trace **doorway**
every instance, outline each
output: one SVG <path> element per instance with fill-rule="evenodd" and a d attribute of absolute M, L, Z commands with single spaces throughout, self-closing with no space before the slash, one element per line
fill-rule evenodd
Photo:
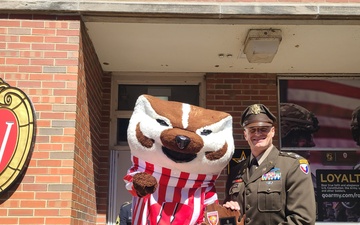
<path fill-rule="evenodd" d="M 131 201 L 132 196 L 127 192 L 123 179 L 127 171 L 131 166 L 131 152 L 127 142 L 127 128 L 137 97 L 142 94 L 147 94 L 159 97 L 171 101 L 177 101 L 199 106 L 205 107 L 205 85 L 204 74 L 184 74 L 174 73 L 166 74 L 162 73 L 140 74 L 128 74 L 114 75 L 112 78 L 111 104 L 110 145 L 110 149 L 109 195 L 108 212 L 108 220 L 107 224 L 111 225 L 115 225 L 116 221 L 121 205 L 127 201 Z"/>

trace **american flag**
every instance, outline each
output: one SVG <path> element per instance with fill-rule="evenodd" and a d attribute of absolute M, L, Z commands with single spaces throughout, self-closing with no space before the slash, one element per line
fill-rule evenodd
<path fill-rule="evenodd" d="M 314 134 L 314 141 L 317 148 L 358 148 L 358 147 L 352 137 L 350 126 L 352 111 L 360 105 L 360 79 L 341 79 L 303 80 L 289 80 L 285 83 L 281 81 L 280 86 L 287 86 L 287 88 L 283 88 L 280 90 L 287 92 L 282 94 L 286 98 L 286 102 L 295 103 L 307 109 L 315 114 L 318 119 L 320 127 L 319 131 Z"/>

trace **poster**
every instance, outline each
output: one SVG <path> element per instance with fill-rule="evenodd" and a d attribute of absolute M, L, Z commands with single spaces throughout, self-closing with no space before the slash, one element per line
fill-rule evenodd
<path fill-rule="evenodd" d="M 358 125 L 358 121 L 360 117 L 360 77 L 354 77 L 338 78 L 308 79 L 279 79 L 280 122 L 281 147 L 309 147 L 341 149 L 360 149 L 360 133 Z M 312 138 L 311 143 L 300 146 L 298 142 L 290 139 L 296 137 L 294 133 L 295 131 L 297 136 L 301 136 L 307 139 Z"/>
<path fill-rule="evenodd" d="M 284 151 L 290 151 L 298 153 L 309 161 L 311 170 L 317 206 L 317 222 L 360 222 L 360 130 L 359 126 L 360 116 L 360 77 L 329 77 L 320 79 L 302 78 L 293 78 L 279 78 L 279 115 L 280 119 L 279 123 L 280 149 Z"/>
<path fill-rule="evenodd" d="M 247 159 L 245 158 L 250 157 L 251 152 L 250 149 L 235 149 L 234 153 L 232 158 L 228 164 L 227 169 L 227 173 L 230 174 L 231 169 L 237 164 L 241 161 Z"/>
<path fill-rule="evenodd" d="M 360 170 L 325 170 L 319 169 L 316 171 L 317 183 L 317 191 L 318 217 L 318 221 L 358 222 L 360 222 Z"/>
<path fill-rule="evenodd" d="M 326 222 L 360 222 L 360 151 L 318 151 L 315 149 L 309 153 L 308 158 L 312 174 L 316 200 L 317 204 L 317 221 Z"/>

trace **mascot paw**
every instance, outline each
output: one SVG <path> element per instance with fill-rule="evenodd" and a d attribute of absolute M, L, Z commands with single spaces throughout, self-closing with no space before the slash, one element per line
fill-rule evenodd
<path fill-rule="evenodd" d="M 143 197 L 147 195 L 147 194 L 151 194 L 154 193 L 157 187 L 157 182 L 155 178 L 151 175 L 143 172 L 139 173 L 138 173 L 133 176 L 133 185 L 139 197 Z"/>
<path fill-rule="evenodd" d="M 222 219 L 227 218 L 231 219 L 234 218 L 235 225 L 245 225 L 244 221 L 246 217 L 244 214 L 241 218 L 240 213 L 240 212 L 236 210 L 232 210 L 228 208 L 226 208 L 221 205 L 217 203 L 212 203 L 214 204 L 207 205 L 204 214 L 204 220 L 206 221 L 201 224 L 203 225 L 222 224 L 220 223 L 215 223 L 210 221 L 215 220 L 219 221 Z"/>

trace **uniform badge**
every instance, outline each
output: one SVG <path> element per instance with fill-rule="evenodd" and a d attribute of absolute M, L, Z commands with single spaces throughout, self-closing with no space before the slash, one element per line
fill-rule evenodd
<path fill-rule="evenodd" d="M 261 113 L 261 109 L 259 105 L 257 104 L 252 105 L 250 107 L 250 111 L 251 113 L 256 115 Z"/>
<path fill-rule="evenodd" d="M 310 173 L 309 172 L 309 168 L 308 164 L 300 164 L 300 167 L 301 171 L 305 173 L 306 174 Z"/>
<path fill-rule="evenodd" d="M 243 181 L 240 177 L 239 179 L 233 180 L 232 183 L 242 183 Z"/>
<path fill-rule="evenodd" d="M 308 164 L 308 161 L 305 159 L 300 159 L 299 162 L 301 164 Z"/>
<path fill-rule="evenodd" d="M 212 225 L 217 225 L 219 221 L 219 218 L 218 211 L 211 211 L 213 212 L 208 212 L 207 215 L 208 222 Z"/>
<path fill-rule="evenodd" d="M 274 168 L 269 171 L 269 172 L 262 175 L 262 179 L 260 180 L 267 181 L 276 180 L 280 180 L 281 178 L 281 173 L 279 168 Z"/>

